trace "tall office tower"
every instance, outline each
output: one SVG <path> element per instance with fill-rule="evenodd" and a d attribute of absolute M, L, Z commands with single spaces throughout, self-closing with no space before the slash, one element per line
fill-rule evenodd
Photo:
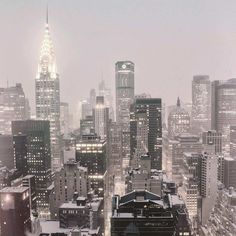
<path fill-rule="evenodd" d="M 122 154 L 123 158 L 125 158 L 129 157 L 130 153 L 130 106 L 133 102 L 134 98 L 134 63 L 130 61 L 118 61 L 115 66 L 116 82 L 116 120 L 117 124 L 121 126 L 122 138 Z"/>
<path fill-rule="evenodd" d="M 52 202 L 50 205 L 51 217 L 56 218 L 58 218 L 58 212 L 60 205 L 64 203 L 72 200 L 75 193 L 80 197 L 87 197 L 88 192 L 90 189 L 87 168 L 81 166 L 73 160 L 70 160 L 64 164 L 60 171 L 55 172 L 54 183 L 54 191 L 52 195 Z"/>
<path fill-rule="evenodd" d="M 4 88 L 0 88 L 0 133 L 3 134 L 11 134 L 11 121 L 16 120 L 23 120 L 28 119 L 30 118 L 29 111 L 29 106 L 28 101 L 25 97 L 25 95 L 21 84 L 17 82 L 16 86 Z"/>
<path fill-rule="evenodd" d="M 206 131 L 202 133 L 202 141 L 203 145 L 214 145 L 215 147 L 215 154 L 221 154 L 222 152 L 222 135 L 221 133 L 214 130 L 209 130 L 211 131 Z"/>
<path fill-rule="evenodd" d="M 167 194 L 163 194 L 163 196 L 157 195 L 148 191 L 141 190 L 137 190 L 129 193 L 123 196 L 117 195 L 113 197 L 112 202 L 111 231 L 111 236 L 133 235 L 158 236 L 169 236 L 192 235 L 190 226 L 188 221 L 188 217 L 185 205 L 183 201 L 176 195 Z"/>
<path fill-rule="evenodd" d="M 188 113 L 185 109 L 181 107 L 180 103 L 180 99 L 178 97 L 176 107 L 169 113 L 168 120 L 168 133 L 170 138 L 172 138 L 180 134 L 185 133 L 189 133 L 190 129 L 190 117 Z"/>
<path fill-rule="evenodd" d="M 230 157 L 225 157 L 224 160 L 224 166 L 223 164 L 224 170 L 224 176 L 223 181 L 225 188 L 230 189 L 228 188 L 232 187 L 236 189 L 236 159 L 234 159 Z"/>
<path fill-rule="evenodd" d="M 55 53 L 54 55 L 53 45 L 49 29 L 48 16 L 45 27 L 45 31 L 40 53 L 40 57 L 37 74 L 35 82 L 36 109 L 36 118 L 39 120 L 49 120 L 50 122 L 51 151 L 52 157 L 52 165 L 53 169 L 59 168 L 61 164 L 60 155 L 60 94 L 59 77 L 56 66 Z"/>
<path fill-rule="evenodd" d="M 68 135 L 70 131 L 70 127 L 68 126 L 70 126 L 69 115 L 69 104 L 64 102 L 61 102 L 60 105 L 60 121 L 61 133 L 65 135 Z"/>
<path fill-rule="evenodd" d="M 92 111 L 90 102 L 85 99 L 83 100 L 81 100 L 80 103 L 79 108 L 80 106 L 79 110 L 80 108 L 80 119 L 84 119 L 87 117 L 85 116 L 90 116 L 92 115 Z"/>
<path fill-rule="evenodd" d="M 84 135 L 94 134 L 95 133 L 95 129 L 94 120 L 93 116 L 86 116 L 85 119 L 81 119 L 80 122 L 80 136 L 82 137 Z"/>
<path fill-rule="evenodd" d="M 200 185 L 201 203 L 200 220 L 202 225 L 205 225 L 209 218 L 217 197 L 217 192 L 218 186 L 217 188 L 218 166 L 218 159 L 216 155 L 210 153 L 204 152 L 201 157 L 201 164 Z"/>
<path fill-rule="evenodd" d="M 102 96 L 97 96 L 96 99 L 96 104 L 94 110 L 94 116 L 95 132 L 101 139 L 105 139 L 107 135 L 107 131 L 109 118 L 109 108 L 106 107 L 104 101 L 104 97 Z"/>
<path fill-rule="evenodd" d="M 13 139 L 12 135 L 1 135 L 0 133 L 0 168 L 1 166 L 5 166 L 9 169 L 13 169 L 14 167 L 14 156 L 13 143 Z"/>
<path fill-rule="evenodd" d="M 0 221 L 0 234 L 3 236 L 26 236 L 26 232 L 30 232 L 31 230 L 30 208 L 29 195 L 29 189 L 26 187 L 6 187 L 0 191 L 0 216 L 1 214 Z"/>
<path fill-rule="evenodd" d="M 223 152 L 228 153 L 230 152 L 230 126 L 235 126 L 236 124 L 236 117 L 235 113 L 236 107 L 236 79 L 230 79 L 226 81 L 216 81 L 212 82 L 212 116 L 211 114 L 212 120 L 212 129 L 222 133 L 222 142 Z"/>
<path fill-rule="evenodd" d="M 13 136 L 13 140 L 14 158 L 14 168 L 18 170 L 23 176 L 26 176 L 28 172 L 27 155 L 27 135 L 19 134 Z"/>
<path fill-rule="evenodd" d="M 121 147 L 121 130 L 119 125 L 117 125 L 117 123 L 110 120 L 109 123 L 108 135 L 107 140 L 107 145 L 108 155 L 109 157 L 107 161 L 108 166 L 107 169 L 110 173 L 111 177 L 116 176 L 114 177 L 120 178 L 123 176 L 122 171 L 122 166 Z"/>
<path fill-rule="evenodd" d="M 136 98 L 130 110 L 131 114 L 130 125 L 130 130 L 131 158 L 135 154 L 140 156 L 149 152 L 151 159 L 151 169 L 157 169 L 161 170 L 162 168 L 162 108 L 162 104 L 161 99 L 157 98 Z"/>
<path fill-rule="evenodd" d="M 27 136 L 27 160 L 28 172 L 27 174 L 31 175 L 35 175 L 36 186 L 37 198 L 37 207 L 40 213 L 43 217 L 47 217 L 49 213 L 49 199 L 51 180 L 51 165 L 50 142 L 50 136 L 49 121 L 37 120 L 28 120 L 24 121 L 12 121 L 12 129 L 13 135 L 23 135 Z"/>
<path fill-rule="evenodd" d="M 192 86 L 192 123 L 193 129 L 196 133 L 200 133 L 204 131 L 210 130 L 211 122 L 211 83 L 208 75 L 197 75 L 193 77 Z"/>
<path fill-rule="evenodd" d="M 91 184 L 91 188 L 97 193 L 102 195 L 104 190 L 104 175 L 106 171 L 106 164 L 107 160 L 106 155 L 106 141 L 101 139 L 96 135 L 94 134 L 89 134 L 91 135 L 86 135 L 81 138 L 76 145 L 76 161 L 80 163 L 81 166 L 86 167 L 87 167 L 88 171 L 89 179 Z"/>
<path fill-rule="evenodd" d="M 95 107 L 96 103 L 96 90 L 95 89 L 91 89 L 90 91 L 89 98 L 90 109 L 91 113 L 92 111 Z"/>
<path fill-rule="evenodd" d="M 230 156 L 235 159 L 236 159 L 236 126 L 230 126 Z"/>
<path fill-rule="evenodd" d="M 105 82 L 103 79 L 99 84 L 99 96 L 103 96 L 104 98 L 104 102 L 105 106 L 109 108 L 109 118 L 113 120 L 114 122 L 114 115 L 113 100 L 112 93 L 111 89 L 107 88 L 105 84 Z"/>

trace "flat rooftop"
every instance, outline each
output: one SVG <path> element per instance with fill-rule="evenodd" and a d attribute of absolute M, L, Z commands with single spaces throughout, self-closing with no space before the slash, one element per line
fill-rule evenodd
<path fill-rule="evenodd" d="M 30 188 L 26 187 L 7 187 L 3 188 L 1 191 L 0 189 L 0 193 L 22 193 L 28 190 Z"/>

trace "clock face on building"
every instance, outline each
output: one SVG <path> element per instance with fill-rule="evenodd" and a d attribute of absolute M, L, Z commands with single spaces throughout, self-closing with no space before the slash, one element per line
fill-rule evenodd
<path fill-rule="evenodd" d="M 123 69 L 126 69 L 126 65 L 124 63 L 122 66 Z"/>

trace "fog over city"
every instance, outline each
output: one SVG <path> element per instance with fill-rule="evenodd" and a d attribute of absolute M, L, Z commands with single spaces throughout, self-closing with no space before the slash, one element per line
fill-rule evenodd
<path fill-rule="evenodd" d="M 0 26 L 1 30 L 0 45 L 0 236 L 223 236 L 236 236 L 236 0 L 230 0 L 71 0 L 0 0 Z"/>
<path fill-rule="evenodd" d="M 132 60 L 135 64 L 135 79 L 136 93 L 148 92 L 153 96 L 162 97 L 167 104 L 174 104 L 177 96 L 186 101 L 190 101 L 191 97 L 190 91 L 192 76 L 196 74 L 208 74 L 212 80 L 218 79 L 222 80 L 236 77 L 235 65 L 236 59 L 236 2 L 232 0 L 223 1 L 217 0 L 180 0 L 176 1 L 170 0 L 101 0 L 97 1 L 91 0 L 82 1 L 78 0 L 50 0 L 48 4 L 50 28 L 54 45 L 58 71 L 60 75 L 61 91 L 61 100 L 68 102 L 74 107 L 80 99 L 88 97 L 88 92 L 92 87 L 96 88 L 102 77 L 114 91 L 114 63 L 118 60 Z M 26 96 L 30 98 L 32 106 L 35 95 L 33 90 L 39 57 L 40 47 L 43 37 L 45 18 L 45 12 L 47 1 L 41 0 L 0 0 L 0 26 L 2 30 L 0 41 L 0 86 L 6 86 L 8 80 L 9 86 L 19 82 L 23 84 Z"/>

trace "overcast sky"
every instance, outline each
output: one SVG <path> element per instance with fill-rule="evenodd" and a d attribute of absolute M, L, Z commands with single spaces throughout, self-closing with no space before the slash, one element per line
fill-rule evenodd
<path fill-rule="evenodd" d="M 69 102 L 74 107 L 78 100 L 88 96 L 90 88 L 96 88 L 102 76 L 109 86 L 114 89 L 114 65 L 117 60 L 132 60 L 135 64 L 135 87 L 136 93 L 148 92 L 154 97 L 161 97 L 168 104 L 175 104 L 177 95 L 184 101 L 191 101 L 191 82 L 193 74 L 209 74 L 212 80 L 219 79 L 221 80 L 236 77 L 236 0 L 230 0 L 82 0 L 49 0 L 49 22 L 54 45 L 61 85 L 61 101 Z M 34 82 L 36 74 L 40 48 L 44 30 L 46 6 L 46 0 L 0 0 L 0 86 L 6 86 L 8 80 L 10 85 L 21 82 L 34 110 Z"/>

